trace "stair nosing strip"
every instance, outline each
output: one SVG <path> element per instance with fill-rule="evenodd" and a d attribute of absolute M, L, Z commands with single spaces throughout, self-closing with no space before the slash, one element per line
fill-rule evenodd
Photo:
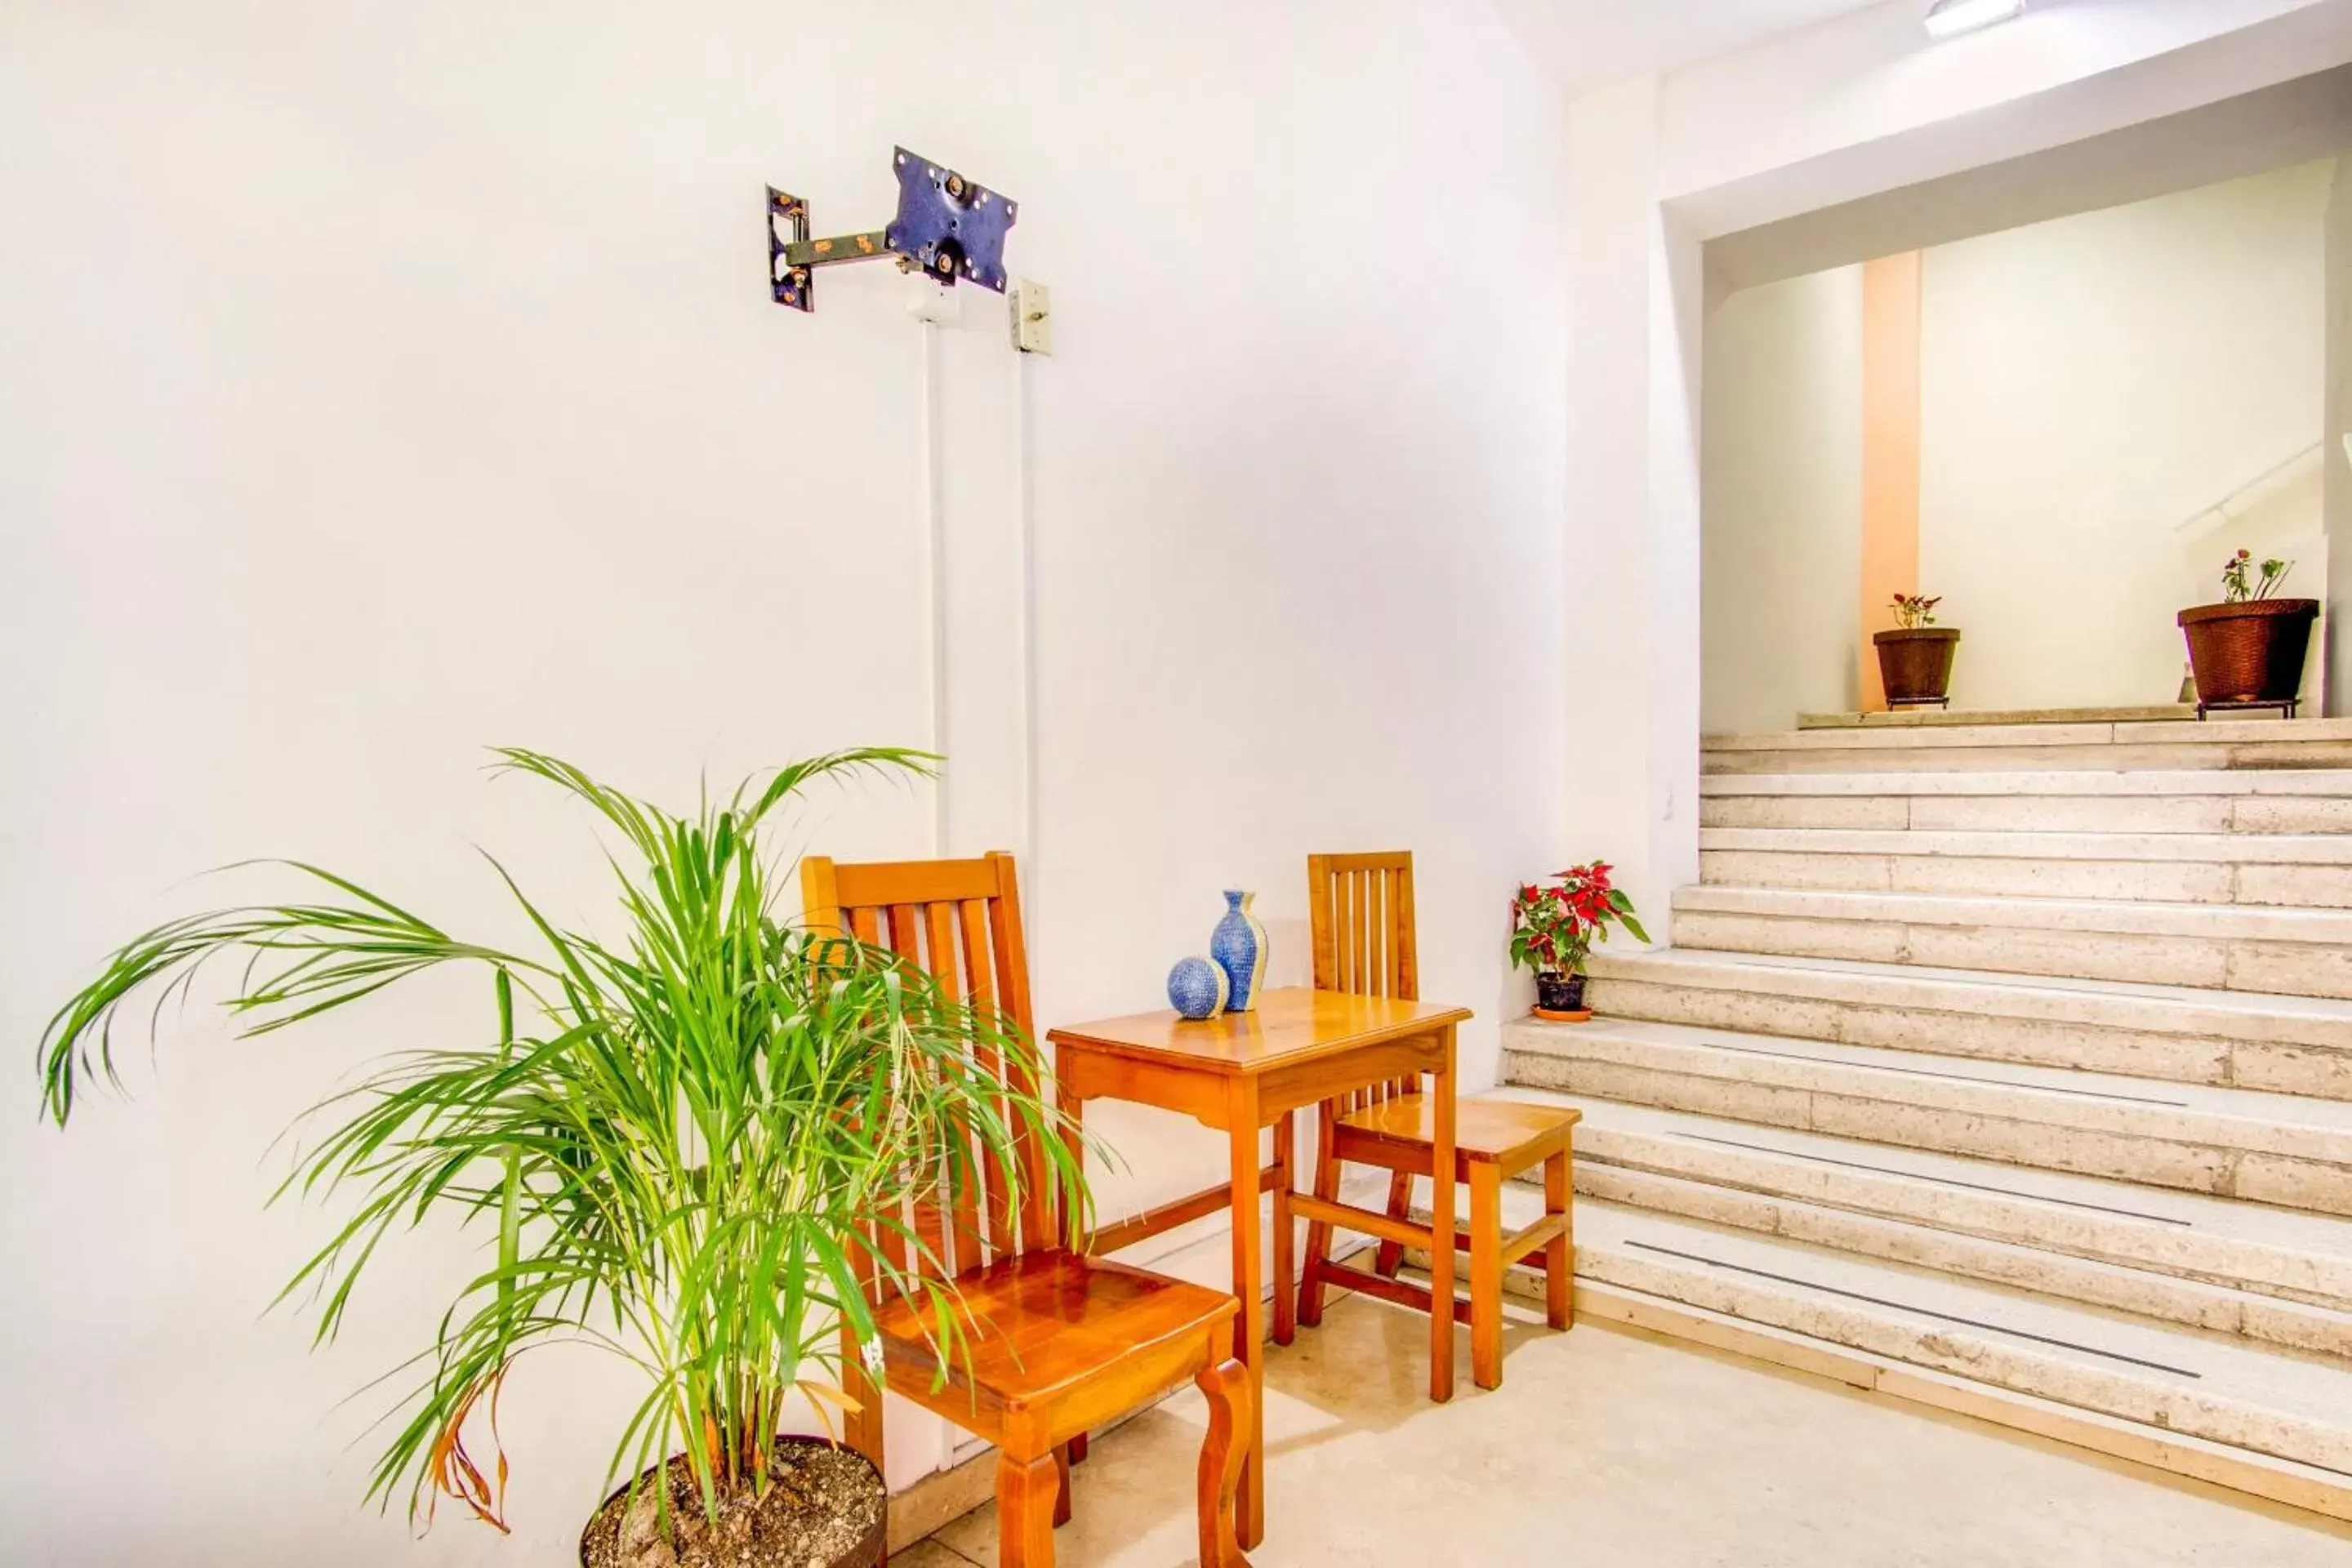
<path fill-rule="evenodd" d="M 2200 1381 L 2204 1374 L 2192 1370 L 2045 1335 L 1809 1280 L 1627 1237 L 1621 1245 L 1838 1297 L 2087 1354 Z"/>
<path fill-rule="evenodd" d="M 1815 1056 L 1799 1052 L 1779 1051 L 1708 1040 L 1697 1048 L 1894 1074 L 2067 1097 L 2194 1112 L 2194 1102 L 2184 1100 L 2168 1100 L 2054 1087 L 1973 1075 Z"/>
<path fill-rule="evenodd" d="M 1645 1135 L 1708 1144 L 1825 1164 L 1937 1186 L 1985 1193 L 1997 1196 L 2177 1226 L 2194 1232 L 2200 1229 L 2195 1220 L 2059 1197 L 2054 1197 L 1949 1177 L 1921 1173 L 1799 1151 L 1785 1150 L 1664 1128 Z M 1811 1200 L 1790 1196 L 1785 1201 L 1808 1202 Z"/>

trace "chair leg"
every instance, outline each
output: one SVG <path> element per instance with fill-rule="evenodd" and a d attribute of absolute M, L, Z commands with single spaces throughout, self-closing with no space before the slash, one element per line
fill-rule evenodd
<path fill-rule="evenodd" d="M 1469 1163 L 1470 1292 L 1472 1322 L 1473 1380 L 1480 1389 L 1498 1388 L 1502 1381 L 1501 1305 L 1502 1283 L 1500 1184 L 1500 1166 L 1493 1161 L 1475 1161 Z"/>
<path fill-rule="evenodd" d="M 1563 1216 L 1567 1222 L 1561 1234 L 1546 1245 L 1547 1320 L 1551 1328 L 1566 1330 L 1572 1327 L 1574 1256 L 1572 1228 L 1573 1203 L 1570 1177 L 1570 1146 L 1566 1142 L 1545 1161 L 1546 1214 Z"/>
<path fill-rule="evenodd" d="M 1412 1178 L 1409 1172 L 1391 1172 L 1386 1211 L 1390 1218 L 1402 1220 L 1409 1216 Z M 1401 1243 L 1382 1239 L 1378 1246 L 1375 1261 L 1375 1271 L 1382 1277 L 1393 1279 L 1398 1276 L 1403 1260 L 1404 1247 Z"/>
<path fill-rule="evenodd" d="M 1294 1342 L 1297 1301 L 1293 1290 L 1295 1226 L 1291 1206 L 1295 1142 L 1295 1112 L 1284 1112 L 1276 1123 L 1273 1163 L 1276 1177 L 1272 1204 L 1273 1342 L 1286 1347 Z"/>
<path fill-rule="evenodd" d="M 1087 1434 L 1082 1432 L 1074 1436 L 1066 1446 L 1068 1453 L 1069 1462 L 1074 1466 L 1085 1463 L 1089 1453 L 1089 1438 Z"/>
<path fill-rule="evenodd" d="M 866 1457 L 879 1472 L 885 1468 L 883 1411 L 883 1393 L 880 1382 L 866 1373 L 861 1357 L 861 1347 L 851 1331 L 843 1329 L 841 1343 L 841 1389 L 855 1405 L 844 1415 L 844 1445 Z"/>
<path fill-rule="evenodd" d="M 999 1568 L 1050 1568 L 1055 1560 L 1053 1531 L 1060 1470 L 1055 1455 L 1051 1453 L 1025 1461 L 1005 1453 L 1000 1455 L 995 1487 L 999 1513 Z"/>
<path fill-rule="evenodd" d="M 1311 1327 L 1320 1325 L 1325 1289 L 1321 1271 L 1330 1246 L 1331 1227 L 1328 1222 L 1309 1220 L 1298 1289 L 1297 1323 Z M 1326 1102 L 1319 1112 L 1319 1136 L 1314 1187 L 1315 1196 L 1327 1202 L 1337 1201 L 1339 1184 L 1339 1163 L 1334 1153 L 1335 1117 L 1331 1103 Z"/>
<path fill-rule="evenodd" d="M 1071 1445 L 1065 1443 L 1055 1449 L 1057 1488 L 1053 1517 L 1054 1527 L 1059 1528 L 1068 1523 L 1073 1513 L 1073 1500 L 1070 1473 L 1073 1459 Z"/>
<path fill-rule="evenodd" d="M 1206 1365 L 1195 1379 L 1208 1401 L 1209 1426 L 1199 1461 L 1196 1494 L 1201 1568 L 1250 1568 L 1236 1533 L 1236 1496 L 1250 1430 L 1253 1394 L 1247 1371 L 1238 1360 L 1227 1359 Z"/>

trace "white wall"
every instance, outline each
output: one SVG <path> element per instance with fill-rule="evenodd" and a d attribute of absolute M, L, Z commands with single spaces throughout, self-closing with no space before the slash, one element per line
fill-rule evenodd
<path fill-rule="evenodd" d="M 22 1047 L 107 944 L 200 897 L 184 874 L 254 853 L 300 853 L 399 890 L 451 923 L 511 929 L 468 842 L 498 847 L 564 912 L 591 919 L 605 896 L 579 819 L 477 771 L 484 743 L 527 741 L 667 796 L 824 745 L 924 739 L 929 721 L 920 596 L 928 492 L 949 532 L 950 849 L 1024 848 L 1011 542 L 1035 534 L 1037 841 L 1029 892 L 1041 1022 L 1152 1005 L 1170 961 L 1204 945 L 1224 884 L 1261 888 L 1280 981 L 1304 976 L 1302 858 L 1309 850 L 1407 844 L 1418 851 L 1425 990 L 1476 1007 L 1465 1066 L 1491 1073 L 1495 1023 L 1521 1001 L 1501 962 L 1503 891 L 1563 855 L 1564 579 L 1560 116 L 1549 90 L 1478 4 L 970 7 L 421 4 L 205 8 L 120 0 L 105 5 L 0 5 L 0 172 L 12 239 L 0 260 L 0 716 L 12 763 L 0 784 L 0 1020 Z M 16 1563 L 565 1563 L 631 1384 L 584 1353 L 525 1369 L 505 1405 L 517 1538 L 446 1519 L 422 1545 L 360 1510 L 367 1407 L 333 1403 L 416 1346 L 469 1254 L 440 1233 L 418 1238 L 329 1351 L 262 1306 L 331 1216 L 298 1206 L 261 1215 L 277 1130 L 374 1048 L 480 1026 L 478 994 L 420 992 L 382 1023 L 274 1045 L 224 1045 L 206 1014 L 67 1137 L 33 1126 L 30 1073 L 1 1147 L 3 1500 Z M 814 319 L 767 303 L 758 205 L 768 180 L 813 198 L 820 230 L 867 226 L 887 215 L 892 142 L 950 160 L 1023 200 L 1013 263 L 1055 287 L 1057 356 L 1015 367 L 991 298 L 927 348 L 886 272 L 825 276 Z M 926 853 L 928 802 L 881 790 L 826 801 L 803 837 L 845 857 Z M 1105 1189 L 1110 1213 L 1219 1168 L 1208 1134 L 1101 1115 L 1135 1169 Z M 935 1434 L 894 1438 L 895 1479 L 941 1457 Z"/>
<path fill-rule="evenodd" d="M 1790 728 L 1800 711 L 1846 711 L 1856 706 L 1854 635 L 1862 521 L 1862 268 L 1853 265 L 1734 292 L 1706 316 L 1703 409 L 1702 726 L 1711 733 L 1748 733 Z"/>
<path fill-rule="evenodd" d="M 1656 204 L 1654 138 L 1659 112 L 1657 79 L 1644 77 L 1587 95 L 1570 105 L 1568 137 L 1570 222 L 1563 274 L 1569 305 L 1568 600 L 1571 607 L 1568 715 L 1568 832 L 1573 856 L 1608 858 L 1640 908 L 1655 917 L 1677 885 L 1696 879 L 1699 638 L 1697 420 L 1700 270 L 1698 247 Z"/>
<path fill-rule="evenodd" d="M 2326 218 L 2326 391 L 2321 462 L 2326 534 L 2329 542 L 2327 642 L 2329 710 L 2333 715 L 2352 712 L 2352 633 L 2335 624 L 2335 609 L 2352 601 L 2352 152 L 2336 158 Z"/>
<path fill-rule="evenodd" d="M 2179 690 L 2185 656 L 2174 612 L 2220 596 L 2218 565 L 2242 542 L 2294 555 L 2320 531 L 2315 464 L 2241 525 L 2181 527 L 2210 506 L 2308 448 L 2319 437 L 2324 373 L 2322 225 L 2333 161 L 2325 161 L 1928 249 L 1923 260 L 1920 542 L 1921 589 L 1943 597 L 1938 619 L 1964 632 L 1953 685 L 1956 704 L 1989 708 L 2170 701 Z M 2325 568 L 2290 578 L 2289 592 L 2320 595 Z"/>

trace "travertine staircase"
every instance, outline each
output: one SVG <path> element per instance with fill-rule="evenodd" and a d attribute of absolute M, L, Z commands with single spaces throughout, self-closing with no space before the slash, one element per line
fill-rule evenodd
<path fill-rule="evenodd" d="M 1675 896 L 1672 949 L 1595 958 L 1591 1025 L 1521 1021 L 1506 1028 L 1506 1075 L 1516 1092 L 1580 1104 L 1578 1242 L 1583 1309 L 1750 1352 L 2352 1520 L 2352 721 L 1837 728 L 1706 742 L 1700 884 Z"/>

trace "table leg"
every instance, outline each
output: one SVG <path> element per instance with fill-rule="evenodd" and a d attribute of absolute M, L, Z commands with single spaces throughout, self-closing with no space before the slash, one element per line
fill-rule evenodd
<path fill-rule="evenodd" d="M 1295 1112 L 1284 1111 L 1276 1123 L 1273 1162 L 1276 1178 L 1273 1193 L 1272 1239 L 1274 1289 L 1273 1337 L 1276 1345 L 1288 1346 L 1295 1338 L 1297 1302 L 1292 1285 L 1294 1234 L 1290 1200 L 1294 1185 Z"/>
<path fill-rule="evenodd" d="M 1084 1098 L 1070 1098 L 1061 1106 L 1068 1117 L 1063 1134 L 1072 1160 L 1083 1173 L 1085 1163 L 1083 1130 Z M 1088 1436 L 1082 1432 L 1074 1436 L 1061 1450 L 1064 1479 L 1066 1484 L 1067 1466 L 1085 1462 L 1088 1453 Z M 1066 1249 L 1076 1250 L 1081 1239 L 1076 1231 L 1077 1216 L 1065 1213 L 1060 1228 L 1061 1244 Z"/>
<path fill-rule="evenodd" d="M 1083 1173 L 1085 1161 L 1083 1131 L 1084 1103 L 1083 1098 L 1068 1098 L 1061 1101 L 1059 1107 L 1066 1118 L 1063 1135 L 1072 1163 Z M 1079 1215 L 1066 1210 L 1060 1216 L 1057 1234 L 1064 1250 L 1081 1251 L 1081 1243 L 1085 1238 L 1078 1233 Z"/>
<path fill-rule="evenodd" d="M 1573 1322 L 1573 1265 L 1571 1148 L 1564 1142 L 1562 1148 L 1546 1160 L 1546 1213 L 1568 1218 L 1569 1227 L 1547 1246 L 1547 1320 L 1550 1328 L 1570 1329 Z"/>
<path fill-rule="evenodd" d="M 1455 1089 L 1454 1075 L 1455 1046 L 1454 1026 L 1447 1025 L 1443 1031 L 1441 1061 L 1433 1073 L 1433 1109 L 1431 1273 L 1432 1294 L 1430 1391 L 1433 1401 L 1450 1401 L 1454 1384 L 1454 1312 L 1456 1211 Z"/>
<path fill-rule="evenodd" d="M 1258 1093 L 1255 1080 L 1246 1075 L 1238 1075 L 1229 1091 L 1227 1123 L 1229 1135 L 1233 1214 L 1233 1279 L 1240 1308 L 1235 1319 L 1235 1355 L 1245 1370 L 1252 1396 L 1244 1464 L 1237 1503 L 1237 1532 L 1244 1550 L 1258 1545 L 1264 1531 L 1263 1367 L 1265 1324 L 1261 1258 Z"/>

